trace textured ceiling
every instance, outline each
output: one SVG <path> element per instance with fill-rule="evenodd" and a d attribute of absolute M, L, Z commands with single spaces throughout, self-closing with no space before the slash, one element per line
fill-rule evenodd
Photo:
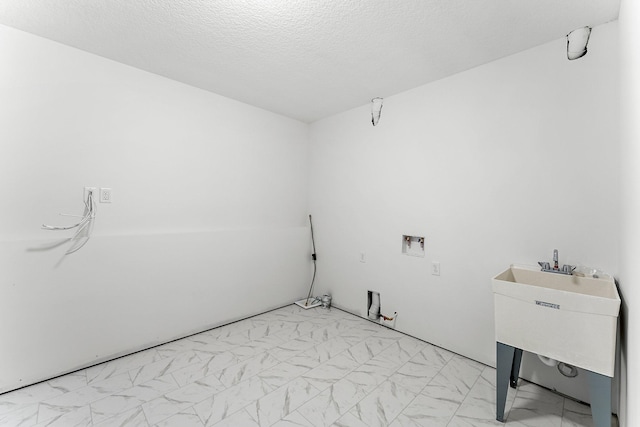
<path fill-rule="evenodd" d="M 575 28 L 587 25 L 593 26 L 617 19 L 620 0 L 244 0 L 0 0 L 0 23 L 66 44 L 123 63 L 300 120 L 310 122 L 367 103 L 374 96 L 386 97 L 561 37 Z"/>

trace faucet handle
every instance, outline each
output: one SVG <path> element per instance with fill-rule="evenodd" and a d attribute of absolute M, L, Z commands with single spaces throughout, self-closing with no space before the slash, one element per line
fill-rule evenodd
<path fill-rule="evenodd" d="M 572 273 L 575 268 L 576 267 L 570 266 L 572 265 L 568 265 L 564 264 L 562 268 L 562 271 L 567 274 L 572 274 Z"/>
<path fill-rule="evenodd" d="M 538 262 L 538 263 L 541 267 L 543 271 L 546 270 L 551 270 L 550 263 L 548 262 Z"/>

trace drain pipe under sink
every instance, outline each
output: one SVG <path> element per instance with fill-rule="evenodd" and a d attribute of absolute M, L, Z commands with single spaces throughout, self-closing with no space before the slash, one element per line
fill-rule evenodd
<path fill-rule="evenodd" d="M 550 367 L 557 367 L 559 373 L 568 378 L 573 378 L 578 375 L 578 371 L 576 367 L 572 365 L 547 357 L 538 354 L 537 355 L 541 362 Z"/>

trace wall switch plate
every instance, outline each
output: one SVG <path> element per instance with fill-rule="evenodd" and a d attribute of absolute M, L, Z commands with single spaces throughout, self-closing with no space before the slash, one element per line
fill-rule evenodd
<path fill-rule="evenodd" d="M 100 188 L 99 195 L 99 201 L 102 203 L 112 203 L 112 189 L 110 188 Z"/>
<path fill-rule="evenodd" d="M 432 275 L 440 276 L 440 262 L 434 261 L 432 263 Z"/>
<path fill-rule="evenodd" d="M 95 187 L 84 187 L 83 200 L 84 201 L 86 202 L 87 200 L 89 191 L 91 191 L 93 195 L 94 200 L 98 197 L 97 188 Z"/>

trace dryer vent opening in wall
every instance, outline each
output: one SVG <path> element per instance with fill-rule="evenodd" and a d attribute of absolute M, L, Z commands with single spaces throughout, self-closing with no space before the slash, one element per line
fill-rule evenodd
<path fill-rule="evenodd" d="M 372 291 L 368 291 L 367 306 L 368 308 L 367 312 L 370 320 L 378 321 L 381 315 L 380 304 L 380 296 L 379 292 Z"/>

